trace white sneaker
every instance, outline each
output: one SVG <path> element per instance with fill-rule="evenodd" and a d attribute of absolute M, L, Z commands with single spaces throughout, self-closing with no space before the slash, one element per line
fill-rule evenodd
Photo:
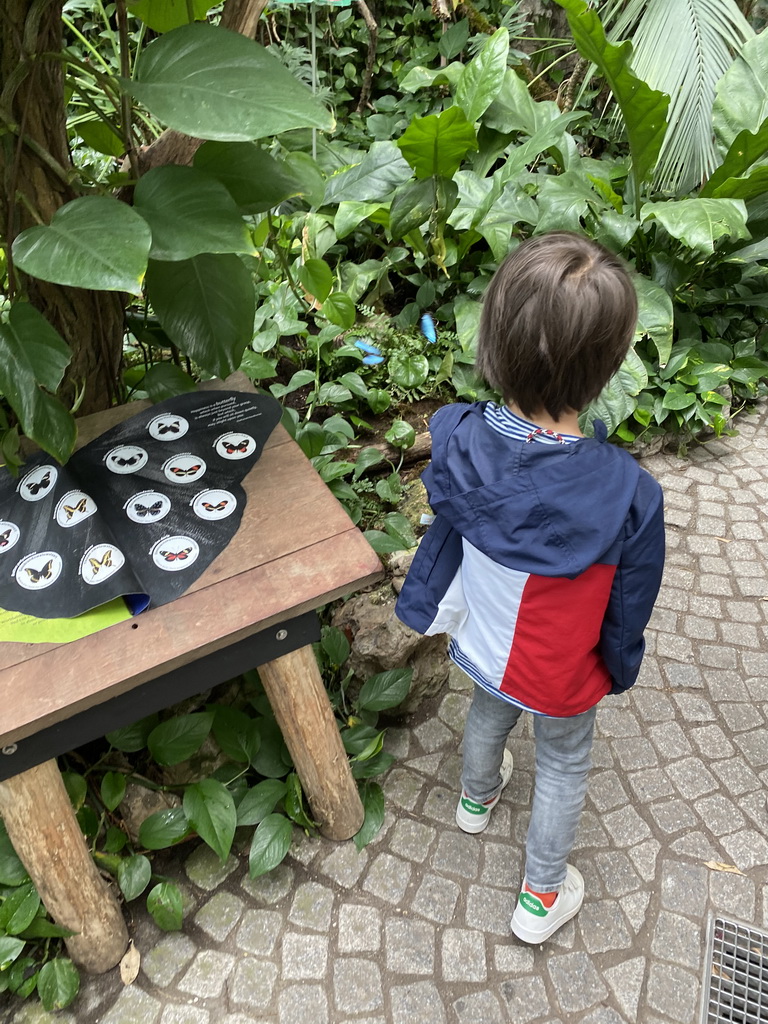
<path fill-rule="evenodd" d="M 584 881 L 582 875 L 574 866 L 567 864 L 567 875 L 551 908 L 547 909 L 539 898 L 523 889 L 519 897 L 511 922 L 511 930 L 522 941 L 533 944 L 544 942 L 558 929 L 577 914 L 582 905 L 584 897 Z"/>
<path fill-rule="evenodd" d="M 500 767 L 501 785 L 499 792 L 494 798 L 484 803 L 479 803 L 471 799 L 463 790 L 456 810 L 456 823 L 465 832 L 475 834 L 483 831 L 487 826 L 490 819 L 490 813 L 499 801 L 502 792 L 510 780 L 513 769 L 513 757 L 509 750 L 505 749 L 502 762 Z"/>

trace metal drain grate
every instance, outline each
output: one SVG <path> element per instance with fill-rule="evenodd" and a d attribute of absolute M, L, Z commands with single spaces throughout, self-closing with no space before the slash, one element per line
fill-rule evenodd
<path fill-rule="evenodd" d="M 708 989 L 700 1024 L 768 1024 L 768 935 L 742 922 L 713 917 L 710 921 L 705 981 Z"/>

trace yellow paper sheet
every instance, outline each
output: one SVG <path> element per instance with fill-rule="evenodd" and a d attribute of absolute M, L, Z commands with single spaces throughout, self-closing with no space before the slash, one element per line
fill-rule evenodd
<path fill-rule="evenodd" d="M 73 618 L 39 618 L 0 608 L 0 642 L 43 643 L 64 643 L 73 641 L 94 633 L 118 622 L 124 621 L 132 617 L 123 599 L 118 598 Z"/>

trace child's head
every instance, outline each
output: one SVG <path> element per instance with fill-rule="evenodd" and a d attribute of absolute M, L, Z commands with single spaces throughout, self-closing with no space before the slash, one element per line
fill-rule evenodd
<path fill-rule="evenodd" d="M 598 394 L 623 361 L 631 343 L 637 317 L 637 296 L 620 258 L 597 243 L 572 232 L 551 232 L 524 242 L 502 262 L 485 294 L 478 341 L 477 366 L 487 381 L 503 395 L 505 402 L 514 402 L 527 417 L 544 408 L 555 421 L 568 410 L 580 411 Z"/>

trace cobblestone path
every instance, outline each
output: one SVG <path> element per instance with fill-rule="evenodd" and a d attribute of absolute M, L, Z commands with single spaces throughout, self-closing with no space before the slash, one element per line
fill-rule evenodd
<path fill-rule="evenodd" d="M 508 926 L 518 887 L 532 781 L 533 747 L 529 722 L 510 742 L 517 769 L 482 838 L 462 834 L 454 824 L 462 725 L 469 698 L 466 681 L 455 672 L 448 687 L 408 728 L 391 729 L 387 746 L 399 759 L 384 782 L 388 811 L 384 830 L 359 856 L 353 844 L 304 839 L 280 868 L 265 878 L 249 881 L 246 850 L 223 865 L 204 846 L 169 864 L 168 873 L 182 884 L 189 904 L 184 933 L 165 935 L 138 909 L 132 929 L 144 960 L 137 983 L 124 989 L 116 973 L 86 980 L 74 1007 L 50 1017 L 38 1005 L 0 1004 L 4 1024 L 366 1024 L 688 1024 L 699 1020 L 708 914 L 714 911 L 764 929 L 768 920 L 768 413 L 761 415 L 739 420 L 740 435 L 693 449 L 687 461 L 661 454 L 643 462 L 665 487 L 669 552 L 664 584 L 648 637 L 648 653 L 639 683 L 628 697 L 606 699 L 600 707 L 589 798 L 572 859 L 585 876 L 587 895 L 582 912 L 542 948 L 529 948 L 511 937 Z"/>

